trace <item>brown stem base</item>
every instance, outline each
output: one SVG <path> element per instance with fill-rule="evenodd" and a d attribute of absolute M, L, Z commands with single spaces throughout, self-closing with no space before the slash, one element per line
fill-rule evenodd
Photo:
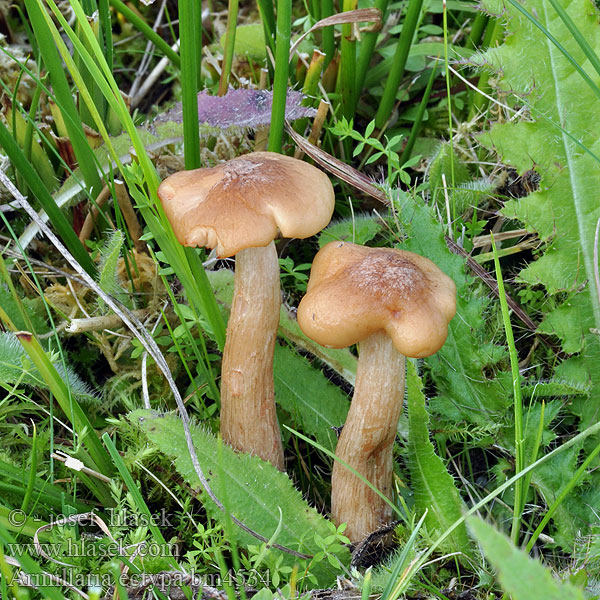
<path fill-rule="evenodd" d="M 405 373 L 405 357 L 396 351 L 389 337 L 384 332 L 378 332 L 361 342 L 355 389 L 350 410 L 336 449 L 336 455 L 347 463 L 389 498 L 392 492 L 393 458 L 392 450 L 403 400 Z M 372 532 L 391 521 L 392 509 L 384 500 L 345 467 L 336 461 L 333 468 L 332 483 L 332 516 L 335 524 L 348 523 L 345 534 L 351 541 L 358 542 Z"/>
<path fill-rule="evenodd" d="M 273 243 L 268 246 L 240 251 L 236 256 L 235 289 L 223 356 L 221 394 L 221 434 L 226 443 L 238 450 L 256 455 L 270 462 L 280 470 L 284 470 L 283 450 L 274 401 L 273 356 L 279 319 L 280 297 L 279 268 L 275 247 Z"/>

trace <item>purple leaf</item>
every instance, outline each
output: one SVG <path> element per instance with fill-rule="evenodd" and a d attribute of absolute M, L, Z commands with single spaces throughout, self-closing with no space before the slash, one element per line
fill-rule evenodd
<path fill-rule="evenodd" d="M 212 96 L 205 90 L 198 93 L 198 101 L 199 123 L 207 125 L 214 128 L 225 129 L 232 127 L 255 128 L 269 124 L 271 119 L 272 91 L 247 89 L 230 90 L 225 96 Z M 305 117 L 310 117 L 316 115 L 316 109 L 301 105 L 305 95 L 296 91 L 288 90 L 286 104 L 286 118 L 290 121 Z M 183 116 L 181 103 L 177 103 L 174 107 L 156 119 L 154 124 L 171 121 L 181 124 Z"/>

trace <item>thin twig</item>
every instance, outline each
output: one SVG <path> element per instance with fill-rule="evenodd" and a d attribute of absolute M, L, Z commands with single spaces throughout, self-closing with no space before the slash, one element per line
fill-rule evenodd
<path fill-rule="evenodd" d="M 132 109 L 136 107 L 146 96 L 150 90 L 156 83 L 158 79 L 169 64 L 171 62 L 169 58 L 164 56 L 157 64 L 151 72 L 137 93 L 130 101 Z M 178 39 L 171 47 L 175 52 L 179 52 L 180 40 Z"/>
<path fill-rule="evenodd" d="M 461 255 L 466 260 L 467 264 L 474 274 L 478 276 L 491 290 L 499 298 L 499 290 L 495 278 L 492 276 L 471 257 L 468 254 L 465 250 L 448 237 L 445 240 L 451 252 Z M 515 314 L 526 326 L 530 330 L 534 333 L 537 331 L 538 325 L 529 317 L 515 300 L 506 294 L 507 303 L 511 309 Z M 542 337 L 546 344 L 549 342 Z"/>
<path fill-rule="evenodd" d="M 70 320 L 65 327 L 67 333 L 74 334 L 111 329 L 121 326 L 123 322 L 121 318 L 118 314 L 109 314 L 100 316 L 84 318 L 75 318 Z M 148 315 L 148 309 L 140 309 L 132 312 L 134 315 L 141 319 Z"/>
<path fill-rule="evenodd" d="M 90 208 L 90 210 L 86 216 L 85 220 L 79 235 L 79 239 L 83 244 L 90 237 L 101 208 L 108 200 L 111 194 L 111 189 L 106 184 L 97 197 L 95 203 Z"/>
<path fill-rule="evenodd" d="M 128 229 L 135 248 L 139 253 L 143 253 L 147 251 L 147 247 L 145 242 L 140 240 L 143 231 L 133 207 L 131 200 L 127 191 L 126 187 L 122 181 L 115 179 L 115 192 L 118 204 Z"/>
<path fill-rule="evenodd" d="M 59 451 L 51 453 L 51 457 L 64 463 L 66 467 L 74 470 L 79 471 L 96 478 L 106 483 L 110 483 L 111 479 L 101 473 L 85 466 L 83 462 L 59 450 Z"/>

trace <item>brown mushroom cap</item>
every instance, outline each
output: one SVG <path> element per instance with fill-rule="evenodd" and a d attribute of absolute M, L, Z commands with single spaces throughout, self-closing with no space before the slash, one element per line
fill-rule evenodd
<path fill-rule="evenodd" d="M 184 245 L 216 248 L 218 257 L 230 257 L 245 248 L 266 246 L 277 237 L 279 232 L 285 237 L 305 238 L 315 234 L 329 223 L 334 207 L 334 192 L 328 177 L 316 167 L 297 159 L 271 152 L 255 152 L 231 160 L 212 168 L 205 168 L 175 173 L 164 180 L 158 188 L 158 194 L 166 214 L 180 243 Z"/>
<path fill-rule="evenodd" d="M 307 291 L 298 308 L 298 324 L 307 336 L 324 346 L 342 348 L 361 341 L 377 331 L 385 330 L 400 353 L 410 357 L 418 358 L 432 355 L 441 348 L 447 338 L 447 326 L 456 312 L 456 290 L 454 282 L 428 259 L 407 251 L 383 248 L 369 248 L 350 243 L 330 242 L 319 251 L 313 263 Z"/>

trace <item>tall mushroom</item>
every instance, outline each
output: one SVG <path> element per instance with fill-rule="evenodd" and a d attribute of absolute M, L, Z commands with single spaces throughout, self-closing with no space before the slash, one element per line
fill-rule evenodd
<path fill-rule="evenodd" d="M 432 261 L 413 253 L 395 249 L 369 248 L 350 243 L 330 242 L 319 251 L 313 263 L 306 294 L 298 307 L 298 323 L 307 336 L 324 346 L 340 348 L 359 342 L 359 359 L 354 393 L 349 413 L 336 448 L 337 456 L 352 467 L 386 496 L 391 497 L 393 466 L 393 447 L 404 394 L 405 356 L 418 358 L 428 356 L 438 351 L 446 340 L 448 323 L 455 314 L 455 284 Z M 332 485 L 332 515 L 336 524 L 348 522 L 345 534 L 353 541 L 358 541 L 391 520 L 391 507 L 349 470 L 336 461 L 333 468 Z"/>
<path fill-rule="evenodd" d="M 236 255 L 234 294 L 223 356 L 221 379 L 221 434 L 226 443 L 239 450 L 257 455 L 284 470 L 282 442 L 274 403 L 273 358 L 281 302 L 278 258 L 273 240 L 278 236 L 304 238 L 314 235 L 329 223 L 334 207 L 334 192 L 328 177 L 318 169 L 300 160 L 269 152 L 256 152 L 230 160 L 215 167 L 178 172 L 165 179 L 157 190 L 166 214 L 180 243 L 186 246 L 215 248 L 219 259 Z"/>

